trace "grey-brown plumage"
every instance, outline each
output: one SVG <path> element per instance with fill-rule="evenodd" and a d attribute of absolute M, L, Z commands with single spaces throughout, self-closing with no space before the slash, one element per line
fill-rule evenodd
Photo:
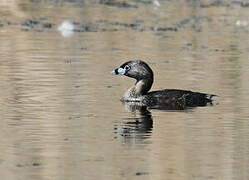
<path fill-rule="evenodd" d="M 143 61 L 139 60 L 129 61 L 123 64 L 118 68 L 111 73 L 118 75 L 118 74 L 123 75 L 136 79 L 136 83 L 130 88 L 126 91 L 121 101 L 128 102 L 134 102 L 144 106 L 148 106 L 152 108 L 173 109 L 185 109 L 186 107 L 205 106 L 209 103 L 212 103 L 212 97 L 216 95 L 189 91 L 187 90 L 170 89 L 166 89 L 157 91 L 153 91 L 149 92 L 152 86 L 154 78 L 153 77 L 153 72 L 151 68 Z"/>

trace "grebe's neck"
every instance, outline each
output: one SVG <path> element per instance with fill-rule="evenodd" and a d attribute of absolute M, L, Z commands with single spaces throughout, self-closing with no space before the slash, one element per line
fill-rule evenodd
<path fill-rule="evenodd" d="M 151 89 L 153 82 L 153 78 L 149 78 L 145 79 L 137 80 L 137 81 L 134 86 L 133 86 L 126 91 L 123 98 L 124 101 L 139 101 L 141 96 L 146 95 L 149 90 Z"/>
<path fill-rule="evenodd" d="M 149 79 L 145 79 L 137 80 L 137 81 L 134 86 L 134 88 L 136 95 L 140 96 L 143 95 L 147 94 L 147 92 L 151 89 L 153 82 L 153 78 L 147 78 Z"/>

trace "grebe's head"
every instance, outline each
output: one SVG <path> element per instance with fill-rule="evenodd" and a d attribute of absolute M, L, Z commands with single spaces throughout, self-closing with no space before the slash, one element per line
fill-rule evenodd
<path fill-rule="evenodd" d="M 148 66 L 148 64 L 143 61 L 139 60 L 133 60 L 135 61 L 130 61 L 126 62 L 123 64 L 118 68 L 116 68 L 113 72 L 112 70 L 112 74 L 119 75 L 124 75 L 135 79 L 139 81 L 139 80 L 146 79 L 153 79 L 153 73 L 152 69 Z"/>

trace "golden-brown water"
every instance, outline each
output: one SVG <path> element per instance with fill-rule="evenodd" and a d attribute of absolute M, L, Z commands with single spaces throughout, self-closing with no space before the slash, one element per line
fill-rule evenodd
<path fill-rule="evenodd" d="M 12 0 L 0 2 L 0 129 L 0 168 L 1 180 L 73 180 L 84 179 L 89 180 L 108 179 L 195 180 L 245 180 L 249 179 L 249 46 L 249 4 L 245 1 L 156 1 L 142 1 L 138 0 L 122 1 L 101 0 L 97 1 L 54 1 L 36 0 L 24 1 Z M 211 93 L 219 95 L 212 106 L 189 109 L 184 111 L 134 110 L 118 101 L 126 89 L 134 83 L 132 79 L 111 75 L 110 71 L 129 59 L 143 59 L 149 63 L 155 74 L 155 83 L 152 89 L 177 88 Z M 75 28 L 70 35 L 64 35 L 57 29 L 64 21 L 71 22 Z"/>

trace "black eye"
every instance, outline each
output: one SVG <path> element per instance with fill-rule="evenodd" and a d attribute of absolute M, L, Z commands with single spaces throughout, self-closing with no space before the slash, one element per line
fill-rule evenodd
<path fill-rule="evenodd" d="M 127 65 L 123 68 L 127 71 L 130 70 L 130 66 L 128 65 Z"/>

